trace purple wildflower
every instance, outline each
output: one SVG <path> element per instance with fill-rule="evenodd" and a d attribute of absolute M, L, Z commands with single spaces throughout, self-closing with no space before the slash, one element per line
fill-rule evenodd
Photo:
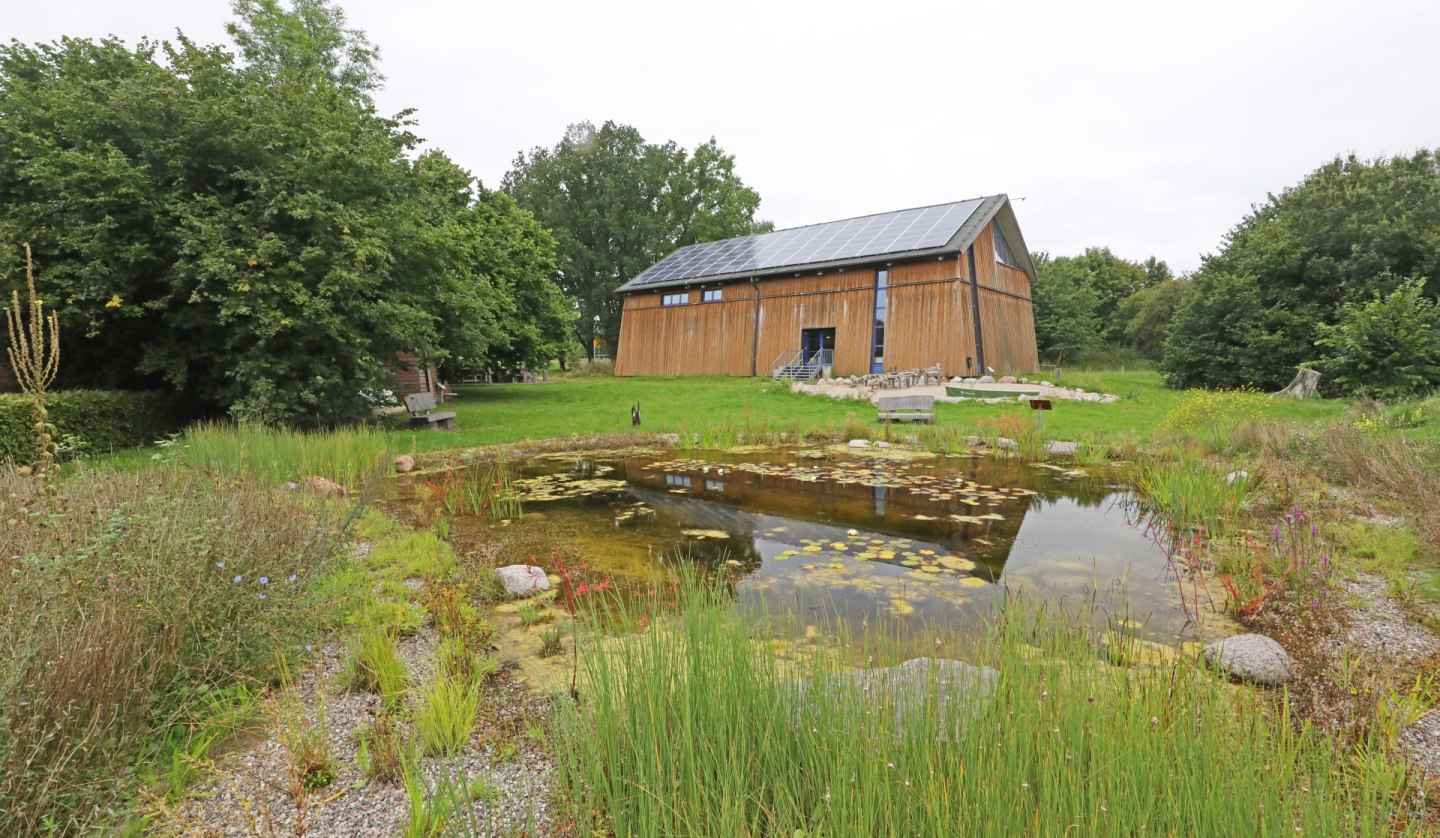
<path fill-rule="evenodd" d="M 306 652 L 313 652 L 313 646 L 308 644 L 304 647 Z"/>
<path fill-rule="evenodd" d="M 233 583 L 240 583 L 243 579 L 243 575 L 236 575 L 233 579 Z"/>
<path fill-rule="evenodd" d="M 259 584 L 264 585 L 268 585 L 269 580 L 267 576 L 261 576 L 259 579 Z"/>
<path fill-rule="evenodd" d="M 1280 529 L 1278 524 L 1273 527 L 1272 531 L 1272 535 L 1274 539 L 1279 540 L 1281 536 Z"/>
<path fill-rule="evenodd" d="M 258 596 L 260 600 L 264 600 L 266 599 L 266 595 L 264 593 L 260 593 Z"/>
<path fill-rule="evenodd" d="M 297 578 L 296 574 L 291 574 L 288 578 L 288 582 L 292 583 L 296 582 Z"/>
<path fill-rule="evenodd" d="M 1294 514 L 1286 514 L 1286 523 L 1293 523 L 1295 520 Z"/>
<path fill-rule="evenodd" d="M 225 562 L 219 561 L 215 563 L 216 568 L 223 569 L 225 568 Z"/>
<path fill-rule="evenodd" d="M 1310 533 L 1312 537 L 1318 535 L 1318 527 L 1312 523 L 1310 529 Z"/>

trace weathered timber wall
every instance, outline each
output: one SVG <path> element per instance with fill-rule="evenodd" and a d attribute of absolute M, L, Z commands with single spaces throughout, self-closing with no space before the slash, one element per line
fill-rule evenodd
<path fill-rule="evenodd" d="M 681 289 L 631 294 L 624 301 L 617 375 L 751 375 L 769 375 L 776 356 L 799 348 L 803 328 L 835 328 L 836 334 L 835 375 L 870 373 L 874 323 L 875 275 L 882 262 L 864 268 L 764 278 L 755 285 L 742 281 L 723 285 L 723 301 L 704 303 L 700 286 L 689 288 L 690 304 L 662 307 L 661 296 Z M 889 370 L 941 366 L 946 375 L 983 374 L 976 345 L 969 263 L 965 254 L 890 265 L 885 369 Z M 1028 275 L 995 261 L 992 230 L 988 225 L 974 243 L 984 362 L 998 374 L 1034 372 L 1037 367 Z"/>

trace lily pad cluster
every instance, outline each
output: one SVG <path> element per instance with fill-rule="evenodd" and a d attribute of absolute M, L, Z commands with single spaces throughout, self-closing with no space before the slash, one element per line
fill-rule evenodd
<path fill-rule="evenodd" d="M 882 563 L 912 569 L 908 575 L 928 582 L 963 574 L 959 584 L 970 587 L 981 587 L 988 583 L 970 573 L 976 569 L 976 563 L 956 552 L 946 552 L 928 547 L 918 546 L 909 538 L 887 538 L 877 534 L 864 534 L 851 529 L 844 540 L 828 540 L 808 538 L 798 539 L 799 548 L 784 550 L 772 558 L 777 561 L 797 560 L 800 571 L 814 571 L 824 569 L 840 570 L 847 567 L 846 561 Z M 785 528 L 776 528 L 762 533 L 765 537 L 776 538 Z"/>
<path fill-rule="evenodd" d="M 551 474 L 514 481 L 513 487 L 521 493 L 525 503 L 554 501 L 615 494 L 627 490 L 628 482 L 622 479 L 613 479 L 595 476 L 583 477 L 570 474 Z M 600 467 L 609 471 L 614 471 L 608 467 Z"/>

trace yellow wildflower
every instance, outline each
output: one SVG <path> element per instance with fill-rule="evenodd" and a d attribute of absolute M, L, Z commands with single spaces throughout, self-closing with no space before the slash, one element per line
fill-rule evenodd
<path fill-rule="evenodd" d="M 120 295 L 115 294 L 106 302 L 105 307 L 109 309 L 113 309 L 120 308 L 122 304 L 122 299 Z"/>

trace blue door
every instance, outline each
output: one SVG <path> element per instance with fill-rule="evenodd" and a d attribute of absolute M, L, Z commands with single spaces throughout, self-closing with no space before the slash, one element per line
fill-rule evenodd
<path fill-rule="evenodd" d="M 835 345 L 836 328 L 811 328 L 802 330 L 801 340 L 802 358 L 802 363 L 809 364 L 815 356 L 823 350 L 828 350 L 821 359 L 823 365 L 833 364 L 833 352 Z"/>

